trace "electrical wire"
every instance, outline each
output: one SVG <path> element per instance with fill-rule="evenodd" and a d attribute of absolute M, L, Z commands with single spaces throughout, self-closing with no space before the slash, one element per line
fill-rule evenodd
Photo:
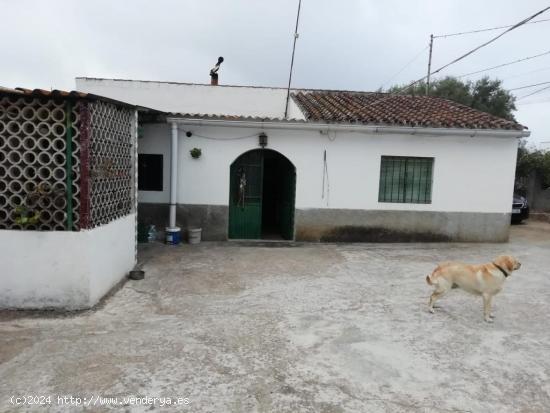
<path fill-rule="evenodd" d="M 434 71 L 430 73 L 430 75 L 435 74 L 462 60 L 467 57 L 471 55 L 482 48 L 490 44 L 499 39 L 499 38 L 525 24 L 536 17 L 549 10 L 550 6 L 549 6 L 526 18 L 522 20 L 516 24 L 510 27 L 498 35 L 485 42 L 464 54 L 456 58 L 450 62 L 442 66 Z M 426 79 L 429 76 L 427 75 L 421 78 L 402 88 L 396 94 L 400 94 L 409 89 L 413 86 L 422 81 Z M 379 100 L 372 103 L 371 106 L 381 101 Z"/>
<path fill-rule="evenodd" d="M 550 102 L 550 99 L 546 99 L 548 100 L 535 101 L 527 102 L 521 102 L 515 104 L 518 106 L 528 105 L 535 104 L 540 104 L 548 102 Z"/>
<path fill-rule="evenodd" d="M 415 61 L 429 48 L 429 45 L 428 45 L 424 48 L 418 53 L 409 61 L 398 71 L 387 80 L 383 82 L 379 89 L 381 89 L 388 83 L 394 79 L 400 74 Z"/>
<path fill-rule="evenodd" d="M 539 72 L 544 71 L 550 70 L 550 66 L 543 68 L 517 74 L 506 77 L 501 79 L 502 80 L 507 80 L 513 78 L 524 76 L 530 74 Z"/>
<path fill-rule="evenodd" d="M 506 26 L 501 26 L 483 29 L 474 30 L 470 31 L 454 33 L 441 35 L 434 35 L 434 38 L 444 38 L 462 35 L 492 31 L 505 28 L 513 27 L 512 25 L 508 25 Z M 527 23 L 525 24 L 532 24 L 550 21 L 550 19 L 542 19 L 540 20 L 539 20 Z"/>
<path fill-rule="evenodd" d="M 244 136 L 225 138 L 226 137 L 222 138 L 211 137 L 194 133 L 193 132 L 191 137 L 198 137 L 203 139 L 212 140 L 223 141 L 227 141 L 245 139 L 256 137 L 260 134 L 258 133 Z M 183 131 L 186 132 L 188 131 Z"/>
<path fill-rule="evenodd" d="M 550 89 L 550 86 L 546 86 L 546 87 L 541 88 L 529 94 L 520 97 L 516 100 L 521 100 L 525 98 L 539 93 L 546 90 Z"/>
<path fill-rule="evenodd" d="M 325 192 L 326 194 L 326 203 L 327 207 L 329 206 L 330 190 L 329 176 L 328 169 L 327 152 L 325 148 L 323 158 L 323 172 L 322 193 L 322 199 L 325 199 Z M 326 187 L 326 192 L 325 190 Z"/>
<path fill-rule="evenodd" d="M 529 60 L 546 55 L 550 54 L 550 51 L 548 51 L 543 53 L 523 58 L 513 61 L 494 66 L 476 71 L 457 76 L 455 77 L 460 78 L 492 70 L 510 65 L 521 62 Z"/>
<path fill-rule="evenodd" d="M 550 83 L 550 81 L 546 81 L 548 82 L 543 82 L 520 87 L 509 89 L 507 90 L 510 91 L 524 89 L 533 87 L 538 86 L 545 84 L 546 84 Z"/>

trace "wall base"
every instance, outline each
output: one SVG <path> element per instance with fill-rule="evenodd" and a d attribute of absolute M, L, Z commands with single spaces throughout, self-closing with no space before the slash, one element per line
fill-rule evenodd
<path fill-rule="evenodd" d="M 295 209 L 295 241 L 326 242 L 505 242 L 509 239 L 510 214 L 502 213 L 450 212 L 371 210 L 346 209 Z M 184 229 L 191 227 L 201 227 L 203 231 L 203 240 L 210 241 L 227 240 L 228 216 L 228 207 L 219 205 L 177 205 L 177 225 Z M 154 224 L 158 230 L 163 230 L 167 223 L 169 209 L 168 204 L 139 204 L 138 212 L 139 220 L 148 224 Z"/>
<path fill-rule="evenodd" d="M 202 228 L 202 240 L 207 241 L 220 241 L 227 240 L 228 222 L 228 206 L 218 205 L 200 205 L 178 204 L 176 208 L 176 226 L 180 227 L 184 233 L 189 228 Z M 164 228 L 168 225 L 169 208 L 169 204 L 138 203 L 138 220 L 148 225 L 155 225 L 161 240 L 163 237 Z"/>
<path fill-rule="evenodd" d="M 3 255 L 3 267 L 0 273 L 0 308 L 77 310 L 91 308 L 135 266 L 135 213 L 96 228 L 77 232 L 65 231 L 30 231 L 4 230 L 0 231 L 0 249 Z"/>
<path fill-rule="evenodd" d="M 333 209 L 302 209 L 296 210 L 295 223 L 297 241 L 330 242 L 433 242 L 448 241 L 471 242 L 507 242 L 509 237 L 510 214 L 500 213 L 437 212 L 425 211 L 396 211 Z"/>

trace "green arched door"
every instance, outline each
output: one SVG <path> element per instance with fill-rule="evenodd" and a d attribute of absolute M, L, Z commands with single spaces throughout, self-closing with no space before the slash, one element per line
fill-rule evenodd
<path fill-rule="evenodd" d="M 294 236 L 294 219 L 296 175 L 294 166 L 287 158 L 275 151 L 262 149 L 246 152 L 234 161 L 230 169 L 229 225 L 228 234 L 230 239 L 281 239 L 292 240 Z"/>

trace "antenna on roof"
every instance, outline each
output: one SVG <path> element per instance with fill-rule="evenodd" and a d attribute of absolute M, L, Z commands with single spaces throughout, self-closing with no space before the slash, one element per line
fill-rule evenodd
<path fill-rule="evenodd" d="M 220 56 L 216 64 L 210 71 L 211 81 L 211 85 L 218 85 L 218 71 L 220 67 L 221 63 L 223 63 L 224 59 L 222 56 Z"/>
<path fill-rule="evenodd" d="M 298 30 L 299 20 L 301 5 L 301 0 L 299 0 L 298 4 L 298 8 L 296 22 L 294 37 L 292 55 L 291 62 L 287 92 L 285 108 L 284 117 L 286 120 L 288 113 L 288 109 L 290 93 L 290 89 L 293 69 L 295 51 L 296 45 L 296 41 L 299 37 Z"/>

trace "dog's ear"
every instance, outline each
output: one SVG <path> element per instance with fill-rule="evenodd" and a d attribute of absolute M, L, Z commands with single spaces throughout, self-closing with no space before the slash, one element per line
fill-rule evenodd
<path fill-rule="evenodd" d="M 505 269 L 509 272 L 513 271 L 514 269 L 514 260 L 511 256 L 501 255 L 503 256 L 499 256 L 493 261 L 497 264 Z"/>

